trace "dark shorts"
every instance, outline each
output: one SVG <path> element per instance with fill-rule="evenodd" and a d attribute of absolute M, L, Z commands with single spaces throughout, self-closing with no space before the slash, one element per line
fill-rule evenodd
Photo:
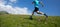
<path fill-rule="evenodd" d="M 39 8 L 35 7 L 34 12 L 40 11 L 39 10 Z"/>

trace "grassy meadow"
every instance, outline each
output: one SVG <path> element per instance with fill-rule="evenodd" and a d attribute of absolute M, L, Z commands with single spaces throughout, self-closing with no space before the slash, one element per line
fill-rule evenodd
<path fill-rule="evenodd" d="M 31 15 L 11 15 L 5 14 L 7 15 L 0 15 L 0 27 L 60 27 L 60 16 L 49 16 L 47 20 L 46 22 L 45 20 L 45 16 L 33 16 L 33 20 L 30 20 L 29 17 Z M 46 24 L 45 25 L 45 23 L 46 23 Z"/>

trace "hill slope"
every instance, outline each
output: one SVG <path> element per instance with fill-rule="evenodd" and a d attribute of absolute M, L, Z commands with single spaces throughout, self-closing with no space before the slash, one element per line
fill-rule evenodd
<path fill-rule="evenodd" d="M 60 16 L 49 16 L 48 20 L 46 22 L 47 24 L 44 23 L 44 21 L 45 17 L 43 16 L 33 16 L 33 20 L 31 20 L 29 19 L 29 15 L 0 15 L 0 26 L 3 27 L 60 27 Z"/>

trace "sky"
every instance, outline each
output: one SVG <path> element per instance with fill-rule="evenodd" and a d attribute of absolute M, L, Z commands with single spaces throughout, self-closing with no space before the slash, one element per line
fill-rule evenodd
<path fill-rule="evenodd" d="M 0 0 L 0 11 L 6 11 L 11 14 L 22 14 L 31 15 L 33 10 L 34 10 L 34 5 L 31 3 L 35 0 Z M 39 11 L 40 11 L 47 14 L 49 16 L 60 16 L 60 0 L 42 0 L 42 1 L 43 2 L 45 6 L 43 8 L 40 3 L 39 7 Z M 41 1 L 41 0 L 38 0 L 40 1 Z"/>

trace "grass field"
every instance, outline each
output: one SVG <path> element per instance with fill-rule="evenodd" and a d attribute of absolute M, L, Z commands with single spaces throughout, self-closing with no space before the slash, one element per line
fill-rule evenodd
<path fill-rule="evenodd" d="M 60 16 L 49 16 L 47 22 L 46 20 L 46 24 L 44 23 L 45 21 L 45 17 L 43 16 L 33 16 L 33 20 L 31 20 L 29 19 L 29 15 L 0 15 L 0 27 L 60 27 Z"/>

